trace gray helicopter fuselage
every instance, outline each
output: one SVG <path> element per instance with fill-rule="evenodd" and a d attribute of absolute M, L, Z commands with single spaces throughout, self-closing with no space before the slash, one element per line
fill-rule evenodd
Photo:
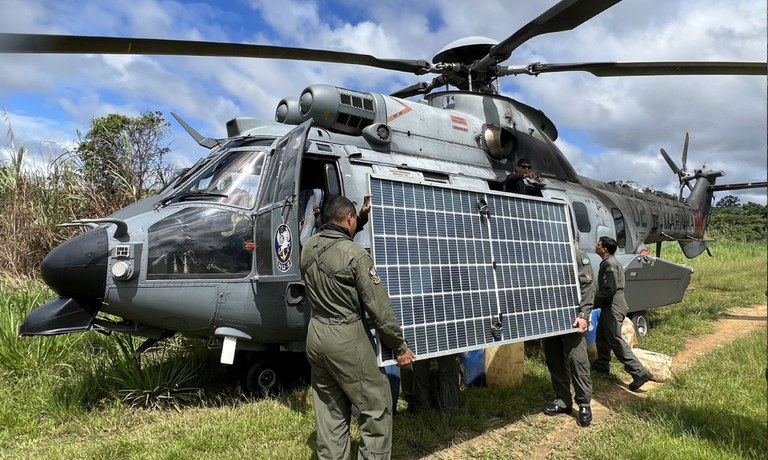
<path fill-rule="evenodd" d="M 299 270 L 301 241 L 317 229 L 310 198 L 342 194 L 360 203 L 368 190 L 368 176 L 376 174 L 484 191 L 500 191 L 517 158 L 528 158 L 542 179 L 528 184 L 528 194 L 568 203 L 581 248 L 592 253 L 598 236 L 614 236 L 620 244 L 620 258 L 628 269 L 627 280 L 644 289 L 627 288 L 627 298 L 637 311 L 680 301 L 690 279 L 690 268 L 638 253 L 643 244 L 695 235 L 695 208 L 690 204 L 634 193 L 578 176 L 553 142 L 558 134 L 553 124 L 539 111 L 506 97 L 455 92 L 437 93 L 420 102 L 318 85 L 308 88 L 298 101 L 284 100 L 278 108 L 278 123 L 239 118 L 227 123 L 230 138 L 156 196 L 127 207 L 109 218 L 123 222 L 128 230 L 122 233 L 106 219 L 96 231 L 106 230 L 108 256 L 103 264 L 103 298 L 88 299 L 62 287 L 62 299 L 70 298 L 89 308 L 79 324 L 58 327 L 53 314 L 37 313 L 47 321 L 24 323 L 22 336 L 84 331 L 94 327 L 158 339 L 174 333 L 216 340 L 234 337 L 238 350 L 303 350 L 309 311 Z M 39 309 L 72 312 L 75 307 L 55 299 Z M 370 234 L 363 230 L 355 240 L 370 249 Z M 95 318 L 99 311 L 125 319 L 121 322 Z M 654 296 L 642 292 L 651 282 L 654 286 Z M 600 262 L 593 252 L 595 271 Z"/>

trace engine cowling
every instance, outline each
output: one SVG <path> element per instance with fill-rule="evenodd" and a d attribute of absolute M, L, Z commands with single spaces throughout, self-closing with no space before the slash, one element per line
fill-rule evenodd
<path fill-rule="evenodd" d="M 298 100 L 291 98 L 286 98 L 280 101 L 276 110 L 276 121 L 288 124 L 298 124 L 310 118 L 314 120 L 314 125 L 336 132 L 353 135 L 361 135 L 365 128 L 375 123 L 377 117 L 376 100 L 373 94 L 355 91 L 328 85 L 313 85 L 304 89 Z"/>

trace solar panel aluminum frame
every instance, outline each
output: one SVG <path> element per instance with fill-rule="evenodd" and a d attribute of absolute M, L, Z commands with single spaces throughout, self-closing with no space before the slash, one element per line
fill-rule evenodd
<path fill-rule="evenodd" d="M 567 205 L 563 201 L 485 190 L 476 190 L 373 173 L 368 177 L 372 208 L 369 227 L 372 256 L 383 284 L 387 287 L 396 317 L 402 327 L 406 339 L 418 360 L 573 332 L 572 323 L 579 309 L 580 292 L 573 248 L 573 229 Z M 378 364 L 383 366 L 395 363 L 393 352 L 377 340 Z"/>

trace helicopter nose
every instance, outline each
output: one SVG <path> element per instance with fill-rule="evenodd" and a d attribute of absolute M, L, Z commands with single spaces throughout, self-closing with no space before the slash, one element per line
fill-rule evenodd
<path fill-rule="evenodd" d="M 108 240 L 106 228 L 100 227 L 77 236 L 65 242 L 50 252 L 43 260 L 41 264 L 41 275 L 46 284 L 60 295 L 85 300 L 102 300 L 105 294 L 108 256 Z"/>

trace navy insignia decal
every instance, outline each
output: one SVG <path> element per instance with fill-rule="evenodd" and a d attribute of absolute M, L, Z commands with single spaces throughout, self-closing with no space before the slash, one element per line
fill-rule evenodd
<path fill-rule="evenodd" d="M 277 259 L 277 266 L 280 271 L 285 272 L 291 268 L 292 264 L 290 259 L 292 250 L 292 238 L 290 228 L 285 224 L 280 224 L 276 230 L 274 240 L 274 248 Z"/>
<path fill-rule="evenodd" d="M 378 285 L 381 283 L 381 279 L 376 270 L 374 266 L 372 265 L 369 269 L 369 275 L 371 279 L 374 284 Z"/>

